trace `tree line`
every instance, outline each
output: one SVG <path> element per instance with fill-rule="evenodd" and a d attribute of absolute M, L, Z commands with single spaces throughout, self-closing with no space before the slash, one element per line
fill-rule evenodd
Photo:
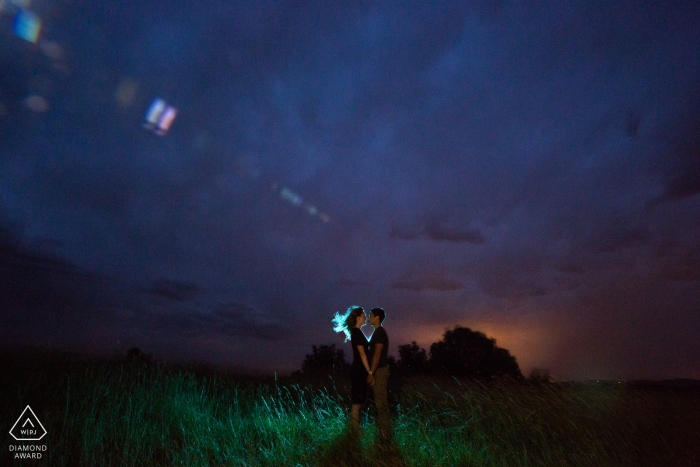
<path fill-rule="evenodd" d="M 428 353 L 415 342 L 399 346 L 399 359 L 389 355 L 388 362 L 392 374 L 403 376 L 410 376 L 432 374 L 443 374 L 460 378 L 488 379 L 509 377 L 516 379 L 523 378 L 516 360 L 507 349 L 497 347 L 495 339 L 489 338 L 481 332 L 472 330 L 466 327 L 457 326 L 453 329 L 446 330 L 441 340 L 430 345 Z M 314 376 L 339 374 L 349 371 L 350 364 L 345 360 L 345 351 L 332 345 L 312 346 L 312 353 L 305 356 L 300 373 L 304 375 Z"/>

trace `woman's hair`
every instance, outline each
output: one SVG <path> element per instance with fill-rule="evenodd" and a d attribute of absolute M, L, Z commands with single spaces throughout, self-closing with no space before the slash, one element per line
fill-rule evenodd
<path fill-rule="evenodd" d="M 334 332 L 343 332 L 346 337 L 345 341 L 349 340 L 351 335 L 350 330 L 354 328 L 358 316 L 364 312 L 364 308 L 354 305 L 349 307 L 342 316 L 339 312 L 335 312 L 335 316 L 332 321 L 334 324 Z"/>

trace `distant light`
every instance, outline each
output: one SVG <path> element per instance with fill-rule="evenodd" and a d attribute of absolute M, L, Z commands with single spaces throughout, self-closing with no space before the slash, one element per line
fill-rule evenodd
<path fill-rule="evenodd" d="M 300 206 L 301 205 L 303 201 L 301 197 L 292 191 L 285 187 L 280 192 L 280 197 L 286 199 L 291 203 L 296 206 Z"/>
<path fill-rule="evenodd" d="M 298 207 L 302 207 L 310 216 L 317 216 L 325 223 L 329 222 L 330 218 L 327 214 L 320 212 L 316 206 L 304 201 L 302 197 L 293 191 L 286 187 L 282 187 L 279 192 L 280 198 L 285 199 L 293 205 Z M 273 181 L 271 188 L 273 192 L 277 192 L 278 185 L 277 181 Z"/>
<path fill-rule="evenodd" d="M 305 207 L 307 211 L 310 215 L 316 215 L 318 211 L 318 209 L 314 206 L 307 203 L 306 202 Z"/>
<path fill-rule="evenodd" d="M 42 113 L 46 112 L 49 108 L 49 102 L 44 97 L 37 95 L 28 95 L 24 100 L 24 105 L 31 110 L 37 113 Z"/>
<path fill-rule="evenodd" d="M 14 26 L 14 33 L 19 37 L 33 43 L 37 42 L 38 37 L 41 25 L 41 21 L 36 14 L 29 10 L 19 9 L 15 17 Z"/>
<path fill-rule="evenodd" d="M 114 96 L 119 105 L 123 108 L 128 108 L 133 102 L 136 95 L 138 91 L 138 83 L 133 79 L 128 77 L 121 80 L 117 88 Z"/>
<path fill-rule="evenodd" d="M 157 126 L 156 133 L 160 135 L 164 135 L 168 130 L 177 114 L 177 110 L 172 107 L 167 107 L 159 118 Z"/>
<path fill-rule="evenodd" d="M 157 124 L 158 119 L 164 110 L 166 105 L 164 100 L 157 98 L 152 102 L 150 107 L 145 116 L 146 121 L 152 125 Z"/>
<path fill-rule="evenodd" d="M 154 99 L 154 100 L 146 113 L 145 118 L 144 128 L 151 130 L 158 135 L 162 136 L 166 134 L 177 114 L 177 109 L 167 105 L 165 101 L 159 98 Z"/>
<path fill-rule="evenodd" d="M 44 40 L 40 43 L 39 47 L 42 52 L 46 56 L 55 60 L 61 60 L 64 56 L 64 51 L 62 46 L 56 42 Z"/>

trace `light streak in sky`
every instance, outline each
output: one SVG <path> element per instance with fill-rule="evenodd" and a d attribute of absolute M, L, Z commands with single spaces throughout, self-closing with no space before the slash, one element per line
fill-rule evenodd
<path fill-rule="evenodd" d="M 280 186 L 277 180 L 268 177 L 264 177 L 260 180 L 261 176 L 260 171 L 257 167 L 253 157 L 248 157 L 239 157 L 235 163 L 235 171 L 238 176 L 264 184 L 269 184 L 270 191 L 279 195 L 279 197 L 294 206 L 302 208 L 312 217 L 317 216 L 322 222 L 327 223 L 330 221 L 330 215 L 320 211 L 318 207 L 303 199 L 302 196 L 286 186 Z"/>
<path fill-rule="evenodd" d="M 302 203 L 302 198 L 298 195 L 287 188 L 285 186 L 280 192 L 280 197 L 287 200 L 292 204 L 299 207 Z"/>
<path fill-rule="evenodd" d="M 318 216 L 324 223 L 328 223 L 330 219 L 328 215 L 322 212 L 319 212 L 318 208 L 314 205 L 304 201 L 302 197 L 287 187 L 282 187 L 279 191 L 279 196 L 293 205 L 297 207 L 301 207 L 306 210 L 307 213 L 312 216 Z M 279 185 L 276 181 L 273 181 L 271 188 L 272 192 L 276 192 Z"/>

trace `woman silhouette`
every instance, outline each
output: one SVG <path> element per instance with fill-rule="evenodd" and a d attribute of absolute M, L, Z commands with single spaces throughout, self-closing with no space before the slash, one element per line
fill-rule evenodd
<path fill-rule="evenodd" d="M 360 409 L 367 402 L 368 381 L 368 374 L 372 375 L 367 356 L 368 346 L 368 342 L 364 334 L 360 329 L 367 321 L 363 308 L 359 306 L 350 306 L 343 316 L 337 311 L 333 320 L 334 324 L 334 331 L 339 332 L 343 332 L 346 336 L 345 341 L 351 340 L 353 355 L 353 359 L 351 367 L 351 426 L 356 432 L 359 431 Z"/>

